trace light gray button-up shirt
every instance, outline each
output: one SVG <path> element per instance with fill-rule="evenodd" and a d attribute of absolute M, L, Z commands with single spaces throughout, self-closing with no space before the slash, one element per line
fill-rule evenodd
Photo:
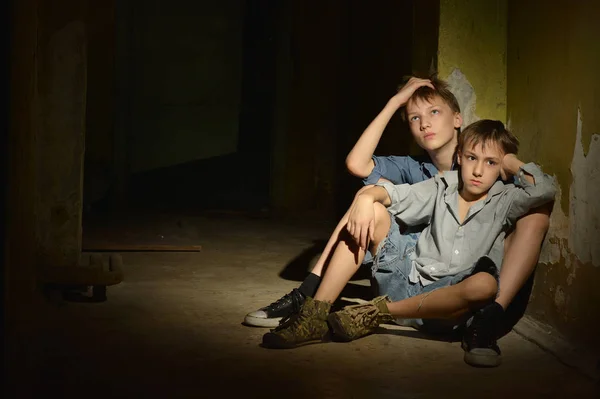
<path fill-rule="evenodd" d="M 553 177 L 543 173 L 539 167 L 532 162 L 521 166 L 514 184 L 505 184 L 498 180 L 490 189 L 486 198 L 472 205 L 462 223 L 459 221 L 458 200 L 459 171 L 447 171 L 425 181 L 411 185 L 407 184 L 396 185 L 386 182 L 376 184 L 385 188 L 391 198 L 390 213 L 409 225 L 428 224 L 420 236 L 415 251 L 412 255 L 412 266 L 410 281 L 414 283 L 421 281 L 424 286 L 444 276 L 451 276 L 471 268 L 480 257 L 488 255 L 500 267 L 504 252 L 504 240 L 506 232 L 518 219 L 530 210 L 553 200 L 556 192 Z M 528 182 L 524 177 L 524 171 L 534 177 L 535 183 Z"/>

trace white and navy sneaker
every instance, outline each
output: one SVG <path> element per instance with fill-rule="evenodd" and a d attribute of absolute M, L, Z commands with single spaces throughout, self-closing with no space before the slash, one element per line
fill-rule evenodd
<path fill-rule="evenodd" d="M 269 305 L 249 313 L 245 316 L 244 323 L 249 326 L 274 328 L 278 326 L 281 319 L 298 312 L 304 303 L 306 298 L 307 297 L 297 289 L 293 289 L 292 291 Z"/>

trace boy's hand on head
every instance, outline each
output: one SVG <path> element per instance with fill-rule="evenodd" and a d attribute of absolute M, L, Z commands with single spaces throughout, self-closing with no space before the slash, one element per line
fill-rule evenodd
<path fill-rule="evenodd" d="M 346 227 L 347 230 L 357 244 L 366 251 L 371 240 L 374 240 L 375 219 L 374 206 L 374 202 L 373 198 L 367 195 L 359 195 L 356 200 L 352 205 L 348 213 L 348 221 Z"/>
<path fill-rule="evenodd" d="M 397 94 L 390 100 L 399 108 L 405 105 L 416 90 L 423 86 L 427 86 L 433 89 L 435 89 L 432 83 L 429 79 L 422 79 L 414 77 L 411 77 L 405 85 L 401 87 Z"/>

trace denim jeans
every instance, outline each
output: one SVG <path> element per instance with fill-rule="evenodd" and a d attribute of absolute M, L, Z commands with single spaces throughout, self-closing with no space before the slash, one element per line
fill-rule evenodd
<path fill-rule="evenodd" d="M 439 279 L 425 286 L 419 281 L 415 283 L 411 282 L 409 278 L 412 268 L 411 254 L 415 251 L 419 233 L 409 231 L 401 232 L 396 218 L 391 215 L 391 226 L 386 237 L 379 245 L 375 256 L 368 257 L 365 262 L 372 262 L 371 269 L 377 295 L 387 295 L 393 301 L 398 301 L 426 293 L 430 293 L 441 288 L 457 284 L 478 271 L 474 267 L 453 276 L 447 276 Z M 468 314 L 460 319 L 446 320 L 420 319 L 402 320 L 399 324 L 408 325 L 434 333 L 449 333 L 465 325 L 472 315 Z M 490 272 L 498 281 L 498 274 L 495 270 Z"/>

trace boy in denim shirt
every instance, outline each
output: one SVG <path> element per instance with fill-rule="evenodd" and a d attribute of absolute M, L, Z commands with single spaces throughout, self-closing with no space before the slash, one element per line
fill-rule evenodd
<path fill-rule="evenodd" d="M 459 137 L 457 151 L 458 171 L 449 171 L 414 185 L 383 182 L 360 192 L 348 213 L 347 235 L 340 239 L 314 298 L 308 296 L 300 312 L 263 337 L 263 345 L 274 348 L 287 348 L 325 339 L 329 334 L 328 320 L 335 335 L 346 340 L 355 339 L 370 333 L 381 323 L 399 319 L 418 319 L 422 328 L 428 328 L 428 320 L 450 319 L 457 325 L 474 313 L 479 314 L 468 328 L 472 328 L 486 318 L 486 305 L 494 301 L 498 290 L 497 269 L 502 260 L 505 234 L 517 220 L 531 209 L 552 201 L 555 194 L 554 180 L 533 163 L 525 164 L 515 157 L 519 141 L 499 121 L 483 120 L 470 125 Z M 329 315 L 330 307 L 358 267 L 367 249 L 374 253 L 373 271 L 396 276 L 395 280 L 384 279 L 385 284 L 379 287 L 383 295 L 366 304 L 352 306 Z M 407 225 L 427 225 L 420 236 L 415 250 L 410 257 L 401 257 L 395 243 L 396 217 Z M 496 366 L 498 361 L 494 348 L 471 348 L 468 341 L 463 341 L 467 363 L 482 366 Z M 516 185 L 503 183 L 510 176 L 516 176 Z M 396 300 L 390 303 L 388 295 Z"/>

